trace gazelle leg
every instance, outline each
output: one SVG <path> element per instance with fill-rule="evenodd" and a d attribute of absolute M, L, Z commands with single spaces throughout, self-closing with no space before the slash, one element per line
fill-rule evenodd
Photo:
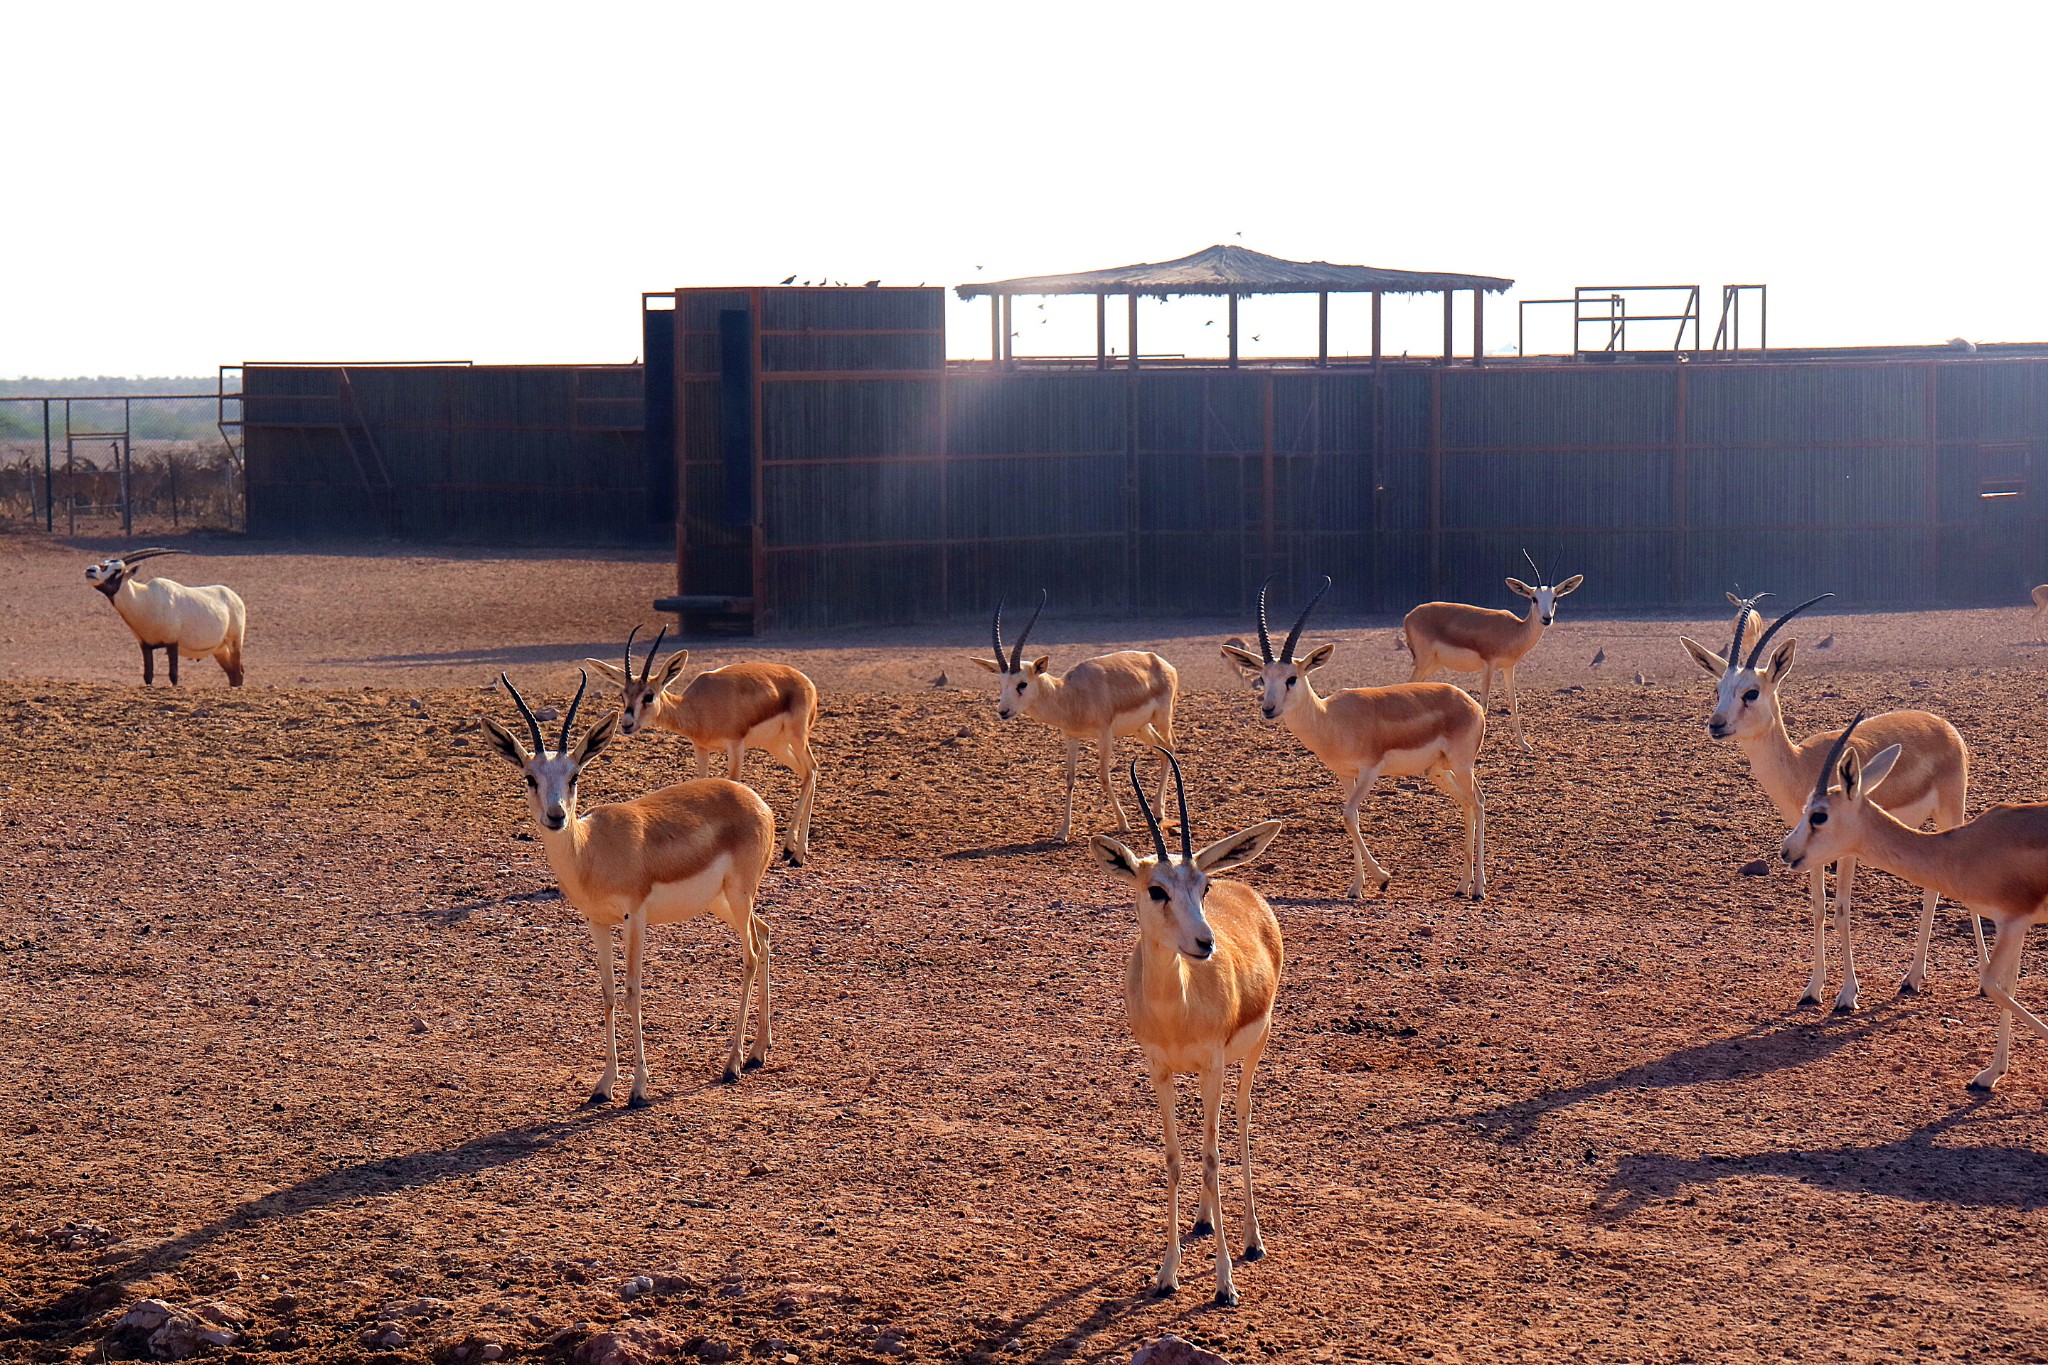
<path fill-rule="evenodd" d="M 1254 1075 L 1265 1045 L 1261 1042 L 1241 1063 L 1236 1095 L 1236 1107 L 1238 1119 L 1241 1175 L 1243 1184 L 1244 1216 L 1243 1228 L 1244 1256 L 1247 1261 L 1259 1261 L 1265 1256 L 1256 1210 L 1250 1154 L 1251 1095 Z"/>
<path fill-rule="evenodd" d="M 1935 891 L 1928 889 L 1923 892 L 1922 912 L 1914 958 L 1898 992 L 1903 995 L 1920 993 L 1925 987 L 1934 918 L 1939 897 Z M 1979 963 L 1981 969 L 1982 957 L 1980 952 Z M 1976 916 L 1972 913 L 1973 925 Z"/>
<path fill-rule="evenodd" d="M 1065 803 L 1062 821 L 1055 837 L 1058 842 L 1065 842 L 1070 838 L 1074 791 L 1076 780 L 1080 743 L 1070 737 L 1066 740 L 1065 759 Z"/>
<path fill-rule="evenodd" d="M 613 939 L 611 929 L 585 923 L 596 953 L 606 1052 L 606 1067 L 587 1103 L 594 1105 L 610 1103 L 618 1071 L 618 1057 L 616 1039 L 616 1006 Z"/>
<path fill-rule="evenodd" d="M 1391 882 L 1391 874 L 1379 864 L 1367 848 L 1361 832 L 1358 811 L 1364 795 L 1380 774 L 1377 766 L 1361 772 L 1344 802 L 1343 815 L 1345 825 L 1353 846 L 1355 858 L 1355 876 L 1347 894 L 1353 898 L 1363 898 L 1368 874 L 1376 881 L 1376 890 L 1383 893 Z"/>
<path fill-rule="evenodd" d="M 646 1093 L 648 1074 L 645 1053 L 642 1002 L 642 978 L 647 925 L 645 911 L 641 909 L 628 918 L 626 936 L 626 1002 L 633 1032 L 634 1079 L 627 1107 L 645 1107 L 649 1102 Z"/>
<path fill-rule="evenodd" d="M 2000 923 L 1990 959 L 1980 970 L 1980 984 L 1984 993 L 2001 1007 L 1993 1062 L 1969 1082 L 1969 1089 L 1987 1091 L 1995 1088 L 2009 1066 L 2011 1024 L 2014 1012 L 2019 1012 L 2034 1031 L 2048 1034 L 2048 1027 L 2018 1005 L 2011 992 L 2017 979 L 2025 932 L 2024 925 Z"/>
<path fill-rule="evenodd" d="M 1181 1248 L 1178 1215 L 1178 1189 L 1182 1165 L 1182 1159 L 1176 1124 L 1172 1075 L 1161 1069 L 1154 1069 L 1150 1077 L 1160 1109 L 1164 1136 L 1167 1184 L 1166 1211 L 1166 1245 L 1162 1263 L 1155 1282 L 1155 1293 L 1162 1297 L 1172 1294 L 1178 1287 L 1177 1274 Z"/>
<path fill-rule="evenodd" d="M 1488 663 L 1485 669 L 1481 703 L 1483 715 L 1490 716 L 1490 701 L 1496 673 L 1494 665 Z"/>
<path fill-rule="evenodd" d="M 1115 736 L 1106 732 L 1098 738 L 1099 774 L 1104 796 L 1115 809 L 1119 832 L 1127 832 L 1130 827 L 1111 776 L 1114 759 Z"/>
<path fill-rule="evenodd" d="M 1459 891 L 1476 901 L 1485 897 L 1485 810 L 1475 768 L 1462 775 L 1454 769 L 1446 767 L 1432 771 L 1432 781 L 1458 801 L 1465 816 L 1467 829 L 1466 866 L 1461 875 Z"/>
<path fill-rule="evenodd" d="M 707 746 L 693 743 L 692 747 L 695 751 L 694 776 L 697 780 L 709 779 L 711 759 L 710 752 Z"/>
<path fill-rule="evenodd" d="M 1843 958 L 1843 984 L 1834 1005 L 1834 1012 L 1838 1014 L 1853 1013 L 1857 1007 L 1859 988 L 1854 959 L 1852 929 L 1852 895 L 1857 863 L 1851 856 L 1838 859 L 1835 898 L 1835 920 Z"/>
<path fill-rule="evenodd" d="M 754 1042 L 747 1054 L 743 1069 L 756 1069 L 766 1064 L 772 1045 L 770 981 L 771 940 L 766 922 L 749 909 L 745 925 L 747 932 L 752 935 L 758 957 L 755 973 L 755 988 L 758 998 Z"/>
<path fill-rule="evenodd" d="M 1820 1004 L 1826 978 L 1825 955 L 1826 917 L 1825 866 L 1813 868 L 1810 878 L 1810 897 L 1812 924 L 1812 966 L 1805 990 L 1797 1003 L 1801 1007 Z"/>
<path fill-rule="evenodd" d="M 736 782 L 742 781 L 747 751 L 744 743 L 735 743 L 728 746 L 726 750 L 726 775 L 729 780 Z"/>
<path fill-rule="evenodd" d="M 743 966 L 738 1006 L 732 1042 L 722 1080 L 728 1083 L 737 1081 L 740 1075 L 751 994 L 763 960 L 756 948 L 756 938 L 749 919 L 734 915 L 733 922 L 742 954 Z"/>
<path fill-rule="evenodd" d="M 1463 789 L 1454 779 L 1446 767 L 1439 765 L 1426 772 L 1426 777 L 1436 788 L 1452 798 L 1460 809 L 1464 834 L 1463 857 L 1456 894 L 1463 897 L 1470 893 L 1474 846 L 1476 834 L 1471 801 Z"/>
<path fill-rule="evenodd" d="M 1220 1116 L 1225 1062 L 1220 1046 L 1209 1064 L 1203 1068 L 1199 1076 L 1203 1111 L 1202 1136 L 1204 1201 L 1211 1211 L 1220 1211 Z M 1232 1279 L 1231 1257 L 1220 1217 L 1215 1225 L 1216 1291 L 1214 1301 L 1217 1306 L 1234 1307 L 1238 1302 Z"/>
<path fill-rule="evenodd" d="M 1525 752 L 1536 752 L 1525 736 L 1519 714 L 1518 693 L 1515 680 L 1515 669 L 1509 668 L 1505 673 L 1513 735 L 1516 742 Z"/>
<path fill-rule="evenodd" d="M 811 821 L 818 780 L 818 764 L 806 741 L 805 742 L 793 747 L 791 768 L 799 774 L 801 782 L 797 805 L 792 814 L 791 827 L 785 835 L 785 853 L 792 861 L 799 864 L 808 858 Z"/>

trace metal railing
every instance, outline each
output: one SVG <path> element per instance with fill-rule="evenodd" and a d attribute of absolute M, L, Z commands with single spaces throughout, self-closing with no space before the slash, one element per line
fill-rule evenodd
<path fill-rule="evenodd" d="M 246 523 L 242 460 L 213 420 L 219 397 L 204 393 L 0 394 L 0 520 L 37 524 L 53 533 L 61 520 L 67 535 L 85 529 L 135 534 L 138 523 L 149 529 L 241 529 Z"/>

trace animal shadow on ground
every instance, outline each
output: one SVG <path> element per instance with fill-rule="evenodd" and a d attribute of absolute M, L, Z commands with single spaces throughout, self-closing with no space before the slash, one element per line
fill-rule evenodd
<path fill-rule="evenodd" d="M 523 903 L 557 902 L 563 899 L 558 889 L 548 887 L 534 890 L 478 900 L 444 908 L 423 910 L 412 912 L 418 917 L 446 927 L 460 924 L 477 912 Z"/>
<path fill-rule="evenodd" d="M 1659 1153 L 1637 1153 L 1622 1157 L 1613 1177 L 1594 1203 L 1595 1217 L 1608 1222 L 1623 1221 L 1646 1203 L 1670 1198 L 1689 1185 L 1702 1185 L 1742 1176 L 1776 1177 L 1831 1191 L 1875 1194 L 1917 1203 L 2033 1211 L 2048 1205 L 2048 1156 L 2030 1149 L 2010 1146 L 1940 1145 L 1936 1140 L 1971 1119 L 1990 1097 L 1977 1097 L 1951 1113 L 1893 1141 L 1868 1145 L 1771 1151 L 1692 1158 Z"/>
<path fill-rule="evenodd" d="M 1613 1091 L 1652 1090 L 1752 1079 L 1819 1060 L 1843 1048 L 1898 1026 L 1908 1015 L 1901 1011 L 1890 1011 L 1844 1020 L 1830 1019 L 1812 1024 L 1760 1023 L 1741 1034 L 1683 1049 L 1605 1077 L 1590 1080 L 1471 1115 L 1439 1115 L 1399 1125 L 1393 1131 L 1411 1131 L 1450 1124 L 1471 1126 L 1502 1142 L 1519 1142 L 1531 1136 L 1546 1116 Z"/>
<path fill-rule="evenodd" d="M 372 665 L 399 668 L 438 665 L 507 667 L 515 665 L 555 665 L 567 668 L 586 657 L 611 658 L 619 651 L 619 640 L 600 642 L 570 643 L 363 656 L 335 656 L 317 660 L 321 665 Z"/>
<path fill-rule="evenodd" d="M 469 1139 L 453 1147 L 427 1150 L 361 1163 L 311 1177 L 236 1208 L 222 1218 L 107 1266 L 89 1279 L 44 1304 L 18 1310 L 22 1326 L 0 1335 L 29 1339 L 58 1334 L 105 1306 L 101 1299 L 109 1288 L 142 1275 L 174 1269 L 196 1252 L 245 1229 L 296 1216 L 327 1206 L 413 1189 L 507 1165 L 557 1145 L 576 1132 L 628 1111 L 599 1109 L 543 1119 Z"/>
<path fill-rule="evenodd" d="M 1059 841 L 1049 838 L 1037 841 L 986 847 L 954 850 L 941 855 L 942 860 L 978 860 L 1003 857 L 1030 855 L 1051 852 L 1067 847 Z"/>
<path fill-rule="evenodd" d="M 1029 1359 L 1028 1365 L 1053 1365 L 1078 1359 L 1107 1359 L 1119 1352 L 1097 1350 L 1090 1354 L 1089 1343 L 1131 1307 L 1150 1300 L 1150 1291 L 1107 1298 L 1057 1340 Z M 1004 1344 L 1027 1328 L 1071 1304 L 1111 1284 L 1129 1271 L 1113 1271 L 1060 1291 L 1033 1308 L 1021 1310 L 1004 1319 L 967 1353 L 966 1360 L 980 1361 L 1010 1358 L 1003 1354 Z"/>

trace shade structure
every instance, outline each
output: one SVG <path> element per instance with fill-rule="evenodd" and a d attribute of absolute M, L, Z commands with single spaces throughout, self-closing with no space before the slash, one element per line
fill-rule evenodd
<path fill-rule="evenodd" d="M 1074 294 L 1205 295 L 1249 295 L 1303 293 L 1433 293 L 1467 290 L 1500 294 L 1514 285 L 1512 279 L 1470 274 L 1408 271 L 1357 265 L 1291 261 L 1236 246 L 1216 245 L 1180 259 L 1084 272 L 960 284 L 955 289 L 959 297 Z"/>

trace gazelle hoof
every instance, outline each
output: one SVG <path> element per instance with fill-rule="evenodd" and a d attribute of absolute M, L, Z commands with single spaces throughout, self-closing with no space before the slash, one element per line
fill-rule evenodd
<path fill-rule="evenodd" d="M 737 1083 L 740 1078 L 740 1073 L 729 1065 L 722 1074 L 721 1083 L 729 1085 Z"/>
<path fill-rule="evenodd" d="M 637 1109 L 649 1107 L 652 1102 L 643 1094 L 635 1093 L 630 1095 L 626 1105 L 630 1109 Z"/>
<path fill-rule="evenodd" d="M 1217 1291 L 1212 1301 L 1214 1306 L 1224 1308 L 1233 1308 L 1239 1305 L 1239 1297 L 1234 1288 L 1225 1288 Z"/>
<path fill-rule="evenodd" d="M 1162 1284 L 1156 1284 L 1153 1293 L 1155 1298 L 1168 1298 L 1176 1294 L 1178 1286 L 1176 1281 Z"/>
<path fill-rule="evenodd" d="M 1898 993 L 1902 996 L 1919 995 L 1924 987 L 1924 982 L 1917 982 L 1909 976 L 1901 981 Z"/>
<path fill-rule="evenodd" d="M 613 1102 L 611 1093 L 606 1090 L 601 1090 L 594 1093 L 584 1101 L 582 1107 L 587 1109 L 608 1106 Z"/>
<path fill-rule="evenodd" d="M 1205 1219 L 1198 1219 L 1191 1229 L 1188 1235 L 1190 1239 L 1204 1237 L 1212 1234 L 1214 1230 L 1213 1225 Z"/>
<path fill-rule="evenodd" d="M 743 1071 L 759 1070 L 766 1065 L 766 1056 L 750 1056 L 743 1064 Z"/>
<path fill-rule="evenodd" d="M 1981 1073 L 1970 1081 L 1966 1088 L 1973 1092 L 1988 1094 L 1993 1092 L 2002 1076 L 1994 1075 L 1988 1071 Z"/>
<path fill-rule="evenodd" d="M 1810 1008 L 1818 1008 L 1821 1003 L 1820 996 L 1816 993 L 1810 992 L 1801 996 L 1795 1005 L 1795 1009 L 1804 1010 Z"/>
<path fill-rule="evenodd" d="M 804 864 L 807 855 L 797 850 L 785 848 L 782 853 L 783 858 L 790 866 L 800 866 Z"/>
<path fill-rule="evenodd" d="M 1248 1245 L 1243 1253 L 1243 1259 L 1248 1262 L 1256 1262 L 1264 1259 L 1267 1254 L 1261 1243 L 1253 1243 Z"/>
<path fill-rule="evenodd" d="M 1832 1008 L 1832 1013 L 1837 1016 L 1844 1016 L 1854 1014 L 1858 1008 L 1855 1001 L 1845 1001 L 1838 1000 Z"/>

